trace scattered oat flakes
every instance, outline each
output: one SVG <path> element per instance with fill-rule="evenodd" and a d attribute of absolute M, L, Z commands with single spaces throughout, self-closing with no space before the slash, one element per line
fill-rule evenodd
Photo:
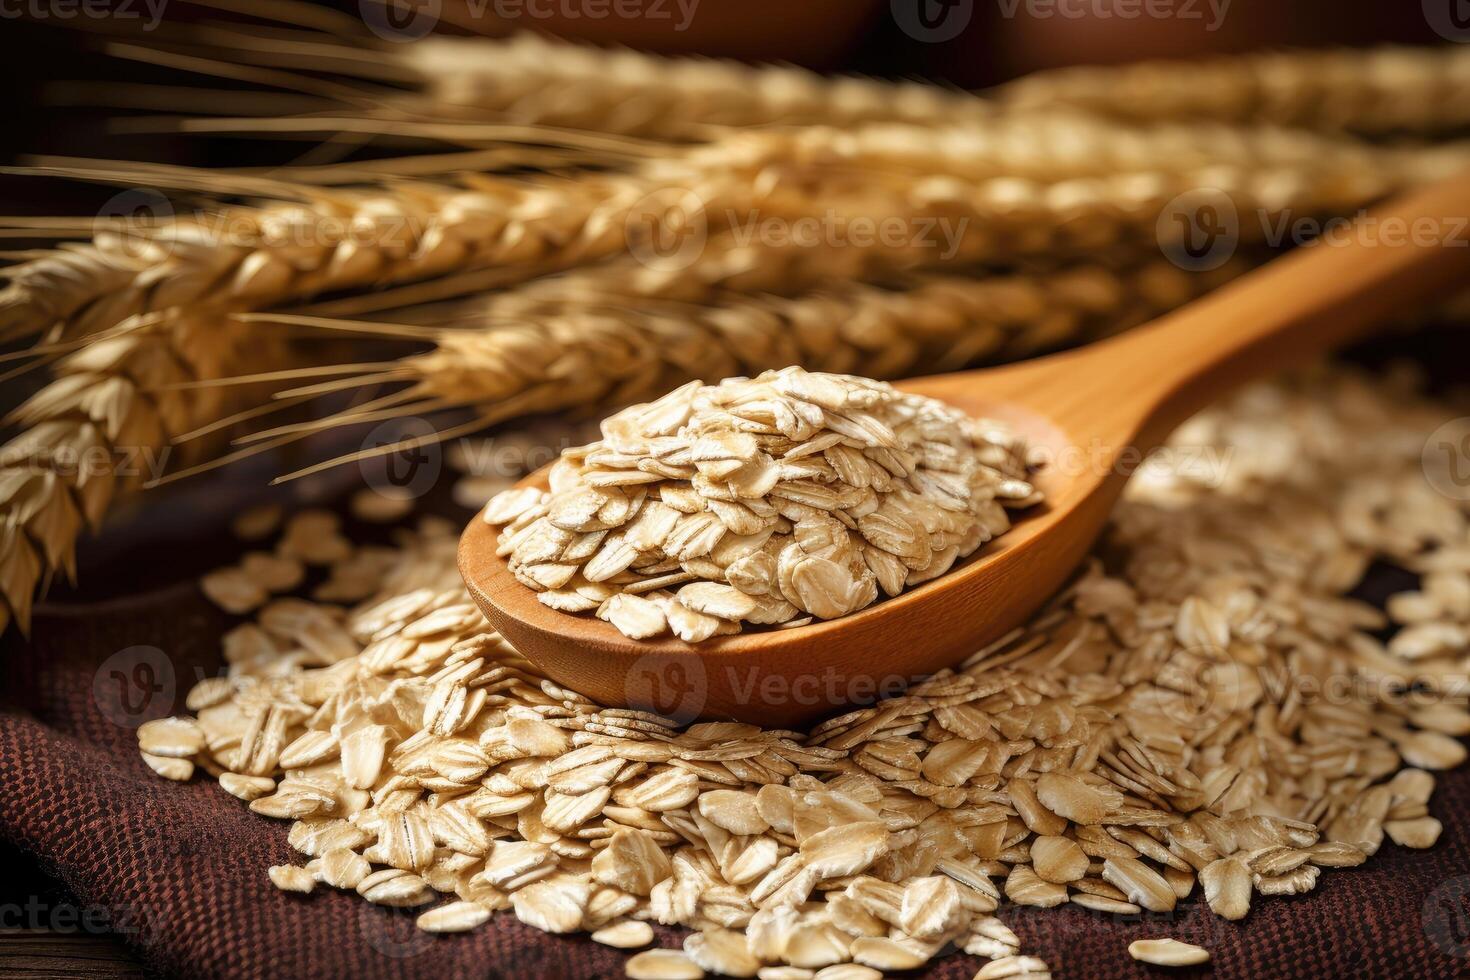
<path fill-rule="evenodd" d="M 1038 620 L 896 697 L 833 717 L 801 733 L 727 722 L 680 724 L 644 712 L 602 707 L 544 678 L 481 620 L 455 571 L 456 527 L 431 520 L 401 530 L 393 548 L 360 548 L 332 562 L 357 578 L 353 608 L 276 598 L 223 640 L 229 676 L 203 679 L 185 698 L 194 718 L 140 729 L 145 762 L 168 778 L 190 779 L 197 765 L 261 814 L 293 821 L 288 840 L 311 861 L 300 873 L 384 905 L 427 907 L 442 895 L 475 908 L 425 912 L 425 926 L 509 910 L 541 929 L 650 933 L 649 922 L 691 927 L 691 950 L 711 962 L 744 946 L 768 979 L 916 968 L 952 946 L 991 959 L 982 977 L 1046 976 L 1046 969 L 992 913 L 1006 899 L 1041 906 L 1069 903 L 1123 915 L 1166 909 L 1198 888 L 1215 914 L 1242 919 L 1255 897 L 1306 893 L 1326 870 L 1363 864 L 1385 840 L 1428 847 L 1441 830 L 1428 811 L 1438 769 L 1458 765 L 1469 726 L 1462 651 L 1380 643 L 1384 614 L 1346 596 L 1369 559 L 1392 561 L 1420 574 L 1425 603 L 1396 603 L 1388 616 L 1470 629 L 1470 510 L 1425 488 L 1419 453 L 1432 410 L 1334 371 L 1288 386 L 1264 386 L 1190 423 L 1179 437 L 1232 452 L 1230 468 L 1210 485 L 1189 469 L 1141 472 L 1114 516 L 1100 555 Z M 729 593 L 695 590 L 691 609 L 676 598 L 693 578 L 633 594 L 590 582 L 591 611 L 615 594 L 644 597 L 686 632 L 727 622 L 706 612 Z M 1411 705 L 1370 695 L 1329 705 L 1289 682 L 1295 677 L 1364 679 L 1363 691 L 1390 691 L 1396 678 L 1424 686 Z M 729 564 L 746 586 L 782 576 L 754 553 Z M 782 464 L 850 468 L 837 442 Z M 698 970 L 694 959 L 663 950 L 648 969 Z M 333 522 L 313 517 L 288 536 L 339 535 Z M 664 504 L 676 516 L 697 501 L 675 490 Z M 742 440 L 700 446 L 712 464 Z M 820 520 L 799 531 L 809 544 L 833 531 Z M 1364 439 L 1362 419 L 1383 427 L 1384 438 Z"/>

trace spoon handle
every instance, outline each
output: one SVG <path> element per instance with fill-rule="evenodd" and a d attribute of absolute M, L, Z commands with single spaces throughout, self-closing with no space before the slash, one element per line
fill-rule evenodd
<path fill-rule="evenodd" d="M 1181 422 L 1235 386 L 1330 351 L 1375 325 L 1414 311 L 1458 284 L 1470 287 L 1470 176 L 1467 172 L 1395 198 L 1344 227 L 1268 264 L 1262 269 L 1144 327 L 1056 359 L 1074 360 L 1072 378 L 1087 377 L 1092 406 L 1114 399 L 1132 405 L 1140 446 L 1156 444 Z"/>

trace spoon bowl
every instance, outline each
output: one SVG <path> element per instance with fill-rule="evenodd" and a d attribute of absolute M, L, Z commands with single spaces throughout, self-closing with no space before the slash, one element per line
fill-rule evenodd
<path fill-rule="evenodd" d="M 1321 354 L 1387 317 L 1448 290 L 1470 275 L 1470 250 L 1418 237 L 1411 243 L 1372 234 L 1348 237 L 1348 244 L 1307 245 L 1149 325 L 1086 347 L 1010 366 L 907 380 L 895 387 L 946 402 L 971 415 L 1011 424 L 1044 461 L 1033 477 L 1046 501 L 1013 517 L 1015 526 L 940 577 L 839 619 L 792 628 L 751 631 L 692 644 L 676 639 L 632 640 L 597 618 L 552 611 L 514 577 L 495 551 L 499 531 L 476 518 L 460 540 L 459 566 L 470 593 L 493 626 L 552 679 L 605 705 L 625 705 L 680 720 L 732 718 L 790 730 L 844 708 L 897 693 L 916 680 L 964 659 L 1019 626 L 1066 582 L 1097 538 L 1128 477 L 1177 424 L 1230 389 L 1257 376 Z M 1448 231 L 1470 212 L 1470 177 L 1442 182 L 1390 203 L 1369 217 L 1378 222 L 1438 220 Z M 521 482 L 545 488 L 545 469 Z"/>
<path fill-rule="evenodd" d="M 632 640 L 601 619 L 556 611 L 540 603 L 495 553 L 499 530 L 476 518 L 462 536 L 458 562 L 470 593 L 495 628 L 553 679 L 604 704 L 630 706 L 686 721 L 696 717 L 741 719 L 779 728 L 793 728 L 849 705 L 896 693 L 909 684 L 959 660 L 1014 628 L 1065 581 L 1082 557 L 1097 528 L 1082 528 L 1061 537 L 1054 532 L 1061 523 L 1104 522 L 1108 508 L 1080 506 L 1090 495 L 1086 480 L 1065 478 L 1059 467 L 1041 468 L 1034 478 L 1046 501 L 1015 516 L 1014 528 L 986 544 L 944 575 L 840 619 L 787 629 L 754 629 L 693 644 L 674 638 Z M 1045 418 L 1012 402 L 996 401 L 993 390 L 970 398 L 946 398 L 967 413 L 1008 422 L 1044 458 L 1064 459 L 1073 454 L 1074 438 Z M 521 481 L 520 486 L 546 487 L 547 466 Z M 928 381 L 941 379 L 916 379 L 896 387 L 922 394 Z M 1046 577 L 1040 583 L 1018 572 L 1024 566 Z"/>

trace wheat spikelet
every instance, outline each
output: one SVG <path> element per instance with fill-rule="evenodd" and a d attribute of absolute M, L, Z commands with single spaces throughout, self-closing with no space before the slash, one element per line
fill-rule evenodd
<path fill-rule="evenodd" d="M 780 125 L 851 127 L 877 121 L 931 126 L 1000 124 L 1016 110 L 1033 120 L 1041 110 L 1073 109 L 1137 123 L 1220 121 L 1250 125 L 1269 124 L 1331 132 L 1444 134 L 1470 125 L 1470 55 L 1452 44 L 1436 48 L 1392 47 L 1259 53 L 1190 61 L 1152 61 L 1118 67 L 1061 69 L 1033 74 L 984 96 L 922 83 L 824 76 L 792 66 L 754 66 L 712 58 L 669 57 L 555 41 L 531 33 L 503 38 L 432 36 L 410 44 L 376 45 L 371 39 L 310 36 L 315 43 L 355 53 L 371 47 L 380 59 L 346 59 L 335 66 L 344 77 L 417 85 L 411 93 L 388 87 L 366 89 L 373 98 L 341 99 L 341 106 L 373 118 L 491 121 L 679 141 L 713 139 L 726 129 Z M 210 48 L 246 64 L 260 61 L 260 53 L 215 34 Z"/>
<path fill-rule="evenodd" d="M 282 66 L 316 74 L 325 69 L 344 81 L 325 87 L 304 73 L 295 87 L 322 109 L 354 108 L 376 119 L 469 119 L 565 128 L 674 141 L 700 141 L 730 127 L 824 124 L 849 125 L 878 120 L 927 124 L 990 117 L 995 111 L 985 99 L 930 83 L 882 81 L 858 76 L 827 77 L 792 65 L 749 65 L 729 60 L 690 56 L 673 58 L 558 41 L 527 32 L 500 39 L 433 35 L 408 44 L 311 32 L 292 35 L 322 57 L 292 59 L 275 51 L 261 52 L 254 38 L 226 31 L 195 29 L 169 39 L 173 47 L 198 52 L 181 56 L 172 51 L 113 45 L 112 54 L 233 78 L 252 77 L 278 88 L 294 79 Z"/>
<path fill-rule="evenodd" d="M 0 332 L 12 335 L 37 332 L 60 324 L 72 336 L 108 329 L 130 317 L 184 306 L 194 310 L 252 309 L 348 289 L 409 282 L 476 268 L 520 268 L 526 275 L 608 253 L 623 241 L 618 209 L 642 195 L 638 184 L 611 182 L 564 183 L 556 186 L 483 181 L 471 190 L 424 184 L 255 208 L 232 208 L 211 217 L 185 219 L 138 244 L 138 235 L 104 235 L 87 244 L 5 271 L 10 283 L 0 295 Z"/>
<path fill-rule="evenodd" d="M 58 364 L 56 379 L 17 408 L 6 421 L 25 428 L 0 450 L 0 609 L 0 629 L 10 620 L 27 629 L 33 596 L 57 570 L 72 577 L 74 545 L 84 525 L 97 529 L 116 495 L 136 489 L 165 462 L 175 438 L 219 418 L 254 395 L 250 388 L 195 391 L 168 390 L 177 383 L 290 363 L 284 340 L 223 318 L 204 321 L 136 324 L 92 340 Z"/>
<path fill-rule="evenodd" d="M 733 129 L 777 125 L 868 130 L 869 142 L 884 147 L 951 142 L 968 152 L 968 171 L 1048 180 L 1129 170 L 1336 160 L 1361 156 L 1366 149 L 1353 140 L 1324 138 L 1308 129 L 1340 134 L 1447 134 L 1470 123 L 1470 56 L 1454 47 L 1286 52 L 1219 58 L 1206 62 L 1154 62 L 1116 68 L 1079 68 L 1040 73 L 1010 84 L 993 99 L 925 84 L 824 77 L 798 68 L 748 65 L 710 59 L 665 57 L 558 42 L 524 33 L 505 39 L 430 36 L 414 44 L 388 44 L 377 59 L 343 58 L 341 70 L 370 80 L 417 81 L 420 90 L 375 89 L 371 98 L 346 98 L 310 117 L 195 120 L 181 127 L 197 131 L 347 130 L 472 144 L 504 137 L 500 127 L 481 133 L 484 123 L 558 128 L 675 141 L 720 140 Z M 373 41 L 311 36 L 314 43 L 358 55 Z M 246 64 L 261 57 L 252 44 L 231 48 L 228 34 L 208 39 Z"/>
<path fill-rule="evenodd" d="M 458 111 L 490 112 L 509 120 L 633 135 L 685 139 L 707 136 L 709 128 L 826 123 L 840 126 L 877 120 L 923 123 L 987 118 L 994 110 L 982 99 L 935 85 L 910 82 L 893 83 L 858 77 L 826 77 L 792 66 L 750 66 L 727 60 L 656 57 L 625 49 L 611 50 L 550 41 L 529 33 L 500 40 L 435 36 L 397 49 L 398 61 L 423 77 L 425 98 L 448 115 Z"/>
<path fill-rule="evenodd" d="M 328 293 L 428 280 L 473 270 L 495 270 L 511 281 L 601 258 L 625 249 L 635 208 L 666 225 L 693 199 L 718 226 L 761 212 L 794 216 L 836 212 L 850 217 L 916 219 L 948 214 L 976 226 L 966 257 L 984 258 L 983 242 L 1000 236 L 1025 254 L 1049 248 L 1071 228 L 1152 220 L 1171 197 L 1198 184 L 1241 194 L 1240 209 L 1333 213 L 1461 165 L 1466 154 L 1460 147 L 1429 155 L 1385 151 L 1280 132 L 1242 134 L 1184 128 L 1151 134 L 1112 133 L 1083 119 L 1067 119 L 978 130 L 880 126 L 850 132 L 823 127 L 789 133 L 744 133 L 664 159 L 647 160 L 621 175 L 530 181 L 474 176 L 461 187 L 425 182 L 330 192 L 298 185 L 266 184 L 268 191 L 301 199 L 178 219 L 152 235 L 101 233 L 94 241 L 7 270 L 10 285 L 0 292 L 0 336 L 56 328 L 72 336 L 104 330 L 132 316 L 179 307 L 211 311 L 263 309 Z M 133 169 L 117 179 L 229 188 L 227 176 Z"/>
<path fill-rule="evenodd" d="M 302 395 L 366 383 L 406 382 L 388 414 L 403 416 L 464 406 L 475 410 L 474 428 L 534 413 L 602 408 L 654 397 L 690 379 L 726 378 L 794 364 L 813 370 L 889 378 L 1013 359 L 1143 322 L 1235 276 L 1251 265 L 1243 257 L 1209 273 L 1186 273 L 1160 259 L 1119 272 L 1097 265 L 1080 265 L 1054 272 L 974 278 L 960 275 L 914 274 L 883 285 L 838 280 L 787 297 L 737 293 L 714 285 L 700 303 L 651 301 L 619 264 L 554 278 L 476 306 L 487 319 L 481 328 L 461 325 L 436 332 L 433 351 L 403 359 L 396 368 L 343 366 L 344 380 L 296 390 Z M 301 432 L 362 419 L 350 412 L 289 430 Z"/>
<path fill-rule="evenodd" d="M 753 209 L 789 178 L 779 165 L 787 145 L 774 141 L 693 148 L 689 153 L 644 161 L 630 173 L 517 180 L 470 173 L 454 181 L 403 181 L 352 189 L 331 189 L 186 168 L 104 163 L 42 170 L 37 172 L 142 187 L 161 187 L 266 198 L 264 205 L 227 207 L 164 221 L 158 229 L 103 226 L 95 239 L 4 270 L 8 285 L 0 294 L 0 337 L 56 329 L 63 337 L 95 333 L 134 317 L 176 308 L 213 311 L 258 309 L 341 291 L 416 282 L 477 270 L 494 270 L 511 282 L 604 257 L 625 247 L 629 210 L 659 191 L 675 191 L 667 207 L 678 208 L 681 193 L 739 211 Z M 653 209 L 648 217 L 662 221 L 668 214 Z"/>
<path fill-rule="evenodd" d="M 1267 173 L 1240 174 L 1217 168 L 1202 175 L 1127 175 L 1043 184 L 1005 179 L 975 181 L 947 178 L 914 184 L 898 176 L 839 174 L 843 193 L 802 196 L 806 188 L 782 184 L 768 196 L 774 212 L 787 214 L 816 200 L 858 216 L 948 217 L 963 231 L 947 260 L 960 262 L 1113 248 L 1121 256 L 1152 248 L 1157 217 L 1171 197 L 1194 186 L 1228 186 L 1242 210 L 1336 213 L 1391 188 L 1389 177 Z M 962 357 L 918 349 L 891 332 L 874 334 L 863 347 L 857 325 L 878 323 L 865 311 L 882 309 L 881 292 L 852 293 L 845 304 L 822 292 L 777 313 L 726 294 L 709 301 L 702 320 L 691 320 L 687 311 L 645 315 L 643 343 L 665 349 L 679 376 L 715 377 L 789 363 L 887 377 L 929 360 L 937 367 L 973 359 L 992 342 L 982 330 L 969 335 L 976 350 Z M 532 411 L 638 398 L 668 386 L 666 365 L 617 354 L 628 334 L 621 319 L 602 320 L 590 309 L 558 315 L 562 330 L 496 331 L 488 361 L 478 349 L 452 352 L 483 367 L 476 382 L 487 387 L 459 400 L 464 403 L 494 402 L 480 422 Z M 28 538 L 10 534 L 0 568 L 7 600 L 23 622 L 31 588 L 44 568 L 59 567 L 74 538 L 61 494 L 82 491 L 41 467 L 38 476 L 9 478 L 10 523 L 33 529 L 46 562 L 27 551 Z M 780 258 L 726 266 L 716 275 L 697 273 L 688 277 L 687 295 L 715 285 L 768 288 L 816 279 L 830 259 L 845 276 L 924 265 L 936 260 L 932 244 L 910 239 L 890 247 L 774 251 Z M 218 299 L 203 286 L 221 279 L 211 257 L 201 270 L 188 264 L 147 267 L 135 276 L 126 303 L 108 302 L 107 318 L 132 309 L 147 322 L 159 294 L 171 298 L 154 325 L 173 344 L 192 344 L 193 324 L 215 322 L 212 312 L 253 305 L 227 290 Z M 98 405 L 134 394 L 111 377 L 91 378 L 83 372 L 70 374 L 19 415 L 18 422 L 35 427 L 21 447 L 53 440 L 66 444 L 95 442 Z M 234 271 L 231 283 L 249 283 L 266 269 L 291 273 L 281 251 L 229 254 L 223 266 Z M 601 287 L 576 278 L 555 288 L 585 288 L 604 305 L 619 280 L 638 269 L 624 262 Z M 799 348 L 781 334 L 801 324 L 811 337 L 826 338 L 836 324 L 843 324 L 849 339 L 829 347 L 820 339 Z M 244 359 L 194 373 L 204 379 L 251 373 L 256 363 Z M 354 274 L 371 283 L 383 277 L 381 252 L 371 252 Z M 89 321 L 85 303 L 69 327 L 86 332 L 107 331 L 106 317 Z M 295 289 L 246 290 L 261 307 L 297 294 Z M 98 517 L 112 495 L 105 479 L 87 490 L 102 500 L 86 512 Z M 675 350 L 725 354 L 679 364 Z M 363 250 L 352 241 L 341 246 L 349 270 Z M 490 382 L 500 371 L 516 383 L 502 395 Z M 566 372 L 589 363 L 606 374 L 581 377 Z M 460 391 L 436 392 L 435 407 L 454 402 Z M 916 318 L 939 307 L 918 303 L 905 311 Z M 291 281 L 312 283 L 326 275 L 318 268 Z M 569 396 L 570 380 L 589 386 L 590 394 Z M 505 313 L 517 302 L 538 302 L 539 289 L 527 299 L 506 299 Z M 72 419 L 73 431 L 54 425 L 57 417 Z M 167 440 L 138 438 L 137 445 L 164 445 Z M 21 276 L 19 284 L 33 288 L 37 281 Z M 281 367 L 266 360 L 259 371 Z M 708 342 L 722 336 L 727 347 Z"/>
<path fill-rule="evenodd" d="M 1069 68 L 1033 74 L 1007 86 L 997 94 L 1000 102 L 1013 110 L 1027 112 L 1067 107 L 1127 121 L 1216 120 L 1247 124 L 1265 123 L 1375 135 L 1402 133 L 1429 135 L 1450 133 L 1470 125 L 1470 51 L 1460 44 L 1429 48 L 1391 47 L 1357 50 L 1274 52 L 1185 61 L 1158 61 L 1108 68 Z"/>
<path fill-rule="evenodd" d="M 82 517 L 96 523 L 126 479 L 113 472 L 69 474 L 54 462 L 62 455 L 127 446 L 166 446 L 174 436 L 214 419 L 204 403 L 163 416 L 152 386 L 275 370 L 292 362 L 270 348 L 237 352 L 231 311 L 267 309 L 345 290 L 373 295 L 381 288 L 486 268 L 516 279 L 617 254 L 628 246 L 628 216 L 652 191 L 679 191 L 655 219 L 668 224 L 686 192 L 702 205 L 716 234 L 729 234 L 747 215 L 798 216 L 831 212 L 845 219 L 949 220 L 959 233 L 949 254 L 936 256 L 933 241 L 876 242 L 870 247 L 801 251 L 734 264 L 691 277 L 683 293 L 707 304 L 699 314 L 648 311 L 638 326 L 642 341 L 666 348 L 667 363 L 618 354 L 629 335 L 624 319 L 600 320 L 592 309 L 557 313 L 559 329 L 493 333 L 489 354 L 449 338 L 423 365 L 430 384 L 446 384 L 445 350 L 483 367 L 462 383 L 482 390 L 436 392 L 436 402 L 487 405 L 482 421 L 530 411 L 642 397 L 688 375 L 714 377 L 788 363 L 889 377 L 921 364 L 939 367 L 978 358 L 997 342 L 990 331 L 940 334 L 943 350 L 880 326 L 885 294 L 870 287 L 838 287 L 775 307 L 707 289 L 792 289 L 815 279 L 864 277 L 943 261 L 984 262 L 1113 248 L 1120 257 L 1154 248 L 1158 215 L 1174 196 L 1199 186 L 1225 188 L 1243 213 L 1337 214 L 1448 166 L 1447 158 L 1371 152 L 1314 162 L 1295 143 L 1266 138 L 1238 149 L 1238 166 L 1099 174 L 1048 181 L 986 174 L 1030 160 L 1053 175 L 1095 166 L 1084 152 L 1059 165 L 1023 143 L 1022 130 L 984 150 L 967 136 L 906 134 L 889 126 L 855 134 L 824 128 L 804 133 L 744 135 L 636 167 L 632 173 L 553 182 L 471 178 L 463 188 L 424 182 L 353 192 L 249 184 L 256 193 L 296 194 L 301 200 L 180 219 L 155 236 L 108 234 L 6 271 L 11 284 L 0 294 L 0 333 L 42 332 L 63 338 L 107 336 L 119 323 L 134 325 L 63 365 L 62 377 L 15 416 L 31 429 L 9 446 L 0 482 L 0 591 L 15 619 L 25 625 L 35 584 L 56 569 L 66 569 Z M 942 308 L 943 279 L 905 289 L 934 302 L 899 303 L 896 321 L 915 332 Z M 217 190 L 223 178 L 133 168 L 117 178 L 134 184 L 161 179 Z M 583 395 L 568 395 L 567 372 L 589 360 L 607 374 Z M 1074 330 L 1067 317 L 1045 307 L 1033 322 L 1033 335 Z M 843 325 L 840 343 L 824 346 L 835 324 Z M 605 301 L 615 288 L 590 286 Z M 1120 148 L 1108 166 L 1131 159 Z M 808 337 L 797 346 L 782 331 Z M 511 379 L 502 394 L 497 370 Z M 219 357 L 199 357 L 212 344 Z"/>
<path fill-rule="evenodd" d="M 1209 122 L 1167 123 L 1131 126 L 1070 111 L 1007 117 L 976 125 L 922 127 L 892 124 L 872 124 L 845 130 L 828 127 L 807 127 L 788 135 L 750 134 L 749 140 L 787 140 L 792 148 L 784 154 L 798 160 L 832 158 L 853 166 L 879 170 L 907 167 L 921 173 L 979 179 L 1000 176 L 1046 181 L 1146 172 L 1179 174 L 1214 166 L 1254 169 L 1298 168 L 1304 172 L 1413 173 L 1470 159 L 1470 147 L 1462 143 L 1404 150 L 1376 146 L 1348 136 L 1322 134 L 1264 124 L 1237 126 Z"/>

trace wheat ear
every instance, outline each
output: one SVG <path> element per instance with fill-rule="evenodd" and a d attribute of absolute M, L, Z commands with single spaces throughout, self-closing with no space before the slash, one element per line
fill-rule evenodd
<path fill-rule="evenodd" d="M 999 101 L 1015 111 L 1028 112 L 1066 107 L 1128 121 L 1213 120 L 1247 124 L 1267 123 L 1369 135 L 1414 134 L 1429 136 L 1455 132 L 1470 124 L 1470 49 L 1454 44 L 1437 47 L 1397 47 L 1261 53 L 1190 61 L 1154 61 L 1116 67 L 1062 69 L 1030 75 L 999 91 Z"/>
<path fill-rule="evenodd" d="M 93 241 L 6 270 L 10 283 L 0 294 L 0 336 L 57 328 L 73 336 L 104 330 L 131 317 L 178 307 L 209 312 L 263 309 L 340 291 L 430 280 L 474 270 L 492 270 L 510 282 L 622 252 L 635 211 L 668 226 L 694 201 L 720 224 L 755 214 L 811 215 L 831 210 L 850 216 L 917 219 L 949 214 L 975 223 L 967 257 L 983 258 L 984 242 L 999 235 L 1022 253 L 1043 250 L 1070 228 L 1115 224 L 1129 216 L 1150 222 L 1173 196 L 1194 186 L 1220 186 L 1242 197 L 1237 206 L 1270 212 L 1287 205 L 1305 213 L 1331 213 L 1464 163 L 1463 150 L 1419 155 L 1342 146 L 1330 154 L 1287 134 L 1264 134 L 1244 141 L 1229 134 L 1167 133 L 1139 145 L 1076 119 L 1039 126 L 1002 127 L 992 133 L 885 126 L 850 133 L 825 127 L 790 133 L 743 133 L 666 159 L 643 161 L 626 174 L 565 180 L 520 181 L 482 176 L 467 178 L 465 188 L 421 181 L 361 190 L 327 189 L 180 170 L 63 171 L 127 182 L 288 196 L 300 202 L 236 208 L 177 220 L 148 235 L 102 233 Z M 1197 165 L 1204 158 L 1226 161 L 1204 170 Z"/>
<path fill-rule="evenodd" d="M 697 57 L 665 57 L 553 40 L 528 32 L 501 39 L 432 35 L 409 45 L 305 31 L 291 34 L 301 58 L 261 49 L 257 39 L 228 31 L 195 29 L 169 39 L 170 50 L 113 44 L 111 54 L 293 91 L 322 113 L 344 107 L 378 119 L 492 120 L 674 141 L 704 141 L 726 128 L 820 124 L 847 125 L 876 121 L 936 124 L 988 118 L 996 110 L 982 98 L 934 84 L 883 81 L 859 76 L 828 77 L 790 65 L 750 65 L 728 60 Z M 324 69 L 335 77 L 330 83 L 320 79 Z"/>
<path fill-rule="evenodd" d="M 398 47 L 398 61 L 421 76 L 426 101 L 447 114 L 459 111 L 488 112 L 515 121 L 673 139 L 708 138 L 710 128 L 816 124 L 849 125 L 873 120 L 931 124 L 990 117 L 994 110 L 980 97 L 932 84 L 881 81 L 857 76 L 827 77 L 794 66 L 752 66 L 721 59 L 652 56 L 626 49 L 605 49 L 550 41 L 531 33 L 498 40 L 441 36 Z"/>
<path fill-rule="evenodd" d="M 641 185 L 625 181 L 593 181 L 538 184 L 482 180 L 472 190 L 425 184 L 326 195 L 301 187 L 302 202 L 225 209 L 212 216 L 186 219 L 145 234 L 110 234 L 4 271 L 10 283 L 0 294 L 0 334 L 12 336 L 60 327 L 69 337 L 105 330 L 132 317 L 185 306 L 192 312 L 260 308 L 334 292 L 423 280 L 472 269 L 503 269 L 527 276 L 606 254 L 622 245 L 621 209 L 642 195 Z"/>
<path fill-rule="evenodd" d="M 691 378 L 724 378 L 798 363 L 810 369 L 888 378 L 1018 358 L 1139 323 L 1185 302 L 1250 267 L 1243 257 L 1209 273 L 1187 273 L 1161 260 L 1120 272 L 1086 264 L 1047 274 L 982 277 L 928 274 L 905 276 L 883 285 L 838 281 L 787 297 L 742 294 L 716 288 L 700 304 L 651 300 L 617 304 L 624 273 L 618 265 L 568 275 L 475 306 L 487 325 L 476 328 L 459 323 L 434 335 L 435 349 L 386 368 L 379 364 L 330 369 L 343 378 L 282 393 L 308 395 L 362 385 L 401 382 L 406 386 L 383 412 L 365 419 L 358 411 L 256 434 L 255 438 L 306 433 L 339 424 L 463 408 L 473 409 L 472 429 L 534 413 L 602 408 L 656 396 Z M 279 319 L 304 326 L 329 326 L 331 321 L 286 316 Z M 309 467 L 303 473 L 359 458 L 359 454 Z"/>
<path fill-rule="evenodd" d="M 72 577 L 74 545 L 84 525 L 97 529 L 117 495 L 137 488 L 166 463 L 176 438 L 262 396 L 248 387 L 197 391 L 173 390 L 181 382 L 285 365 L 291 361 L 282 332 L 264 333 L 226 319 L 153 321 L 126 326 L 92 339 L 57 364 L 56 378 L 10 414 L 6 421 L 24 430 L 0 449 L 0 632 L 10 619 L 27 630 L 33 597 L 58 570 Z"/>

